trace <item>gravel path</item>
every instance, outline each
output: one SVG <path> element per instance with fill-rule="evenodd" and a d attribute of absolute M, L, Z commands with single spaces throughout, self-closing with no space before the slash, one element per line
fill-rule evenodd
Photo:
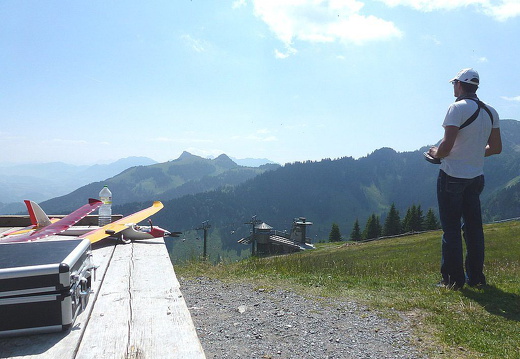
<path fill-rule="evenodd" d="M 289 291 L 280 290 L 272 291 L 256 289 L 247 284 L 226 284 L 219 281 L 202 278 L 191 280 L 179 278 L 181 288 L 207 358 L 240 358 L 285 359 L 294 358 L 301 359 L 310 358 L 315 359 L 328 358 L 333 359 L 364 358 L 423 358 L 413 346 L 410 327 L 407 321 L 395 322 L 382 318 L 375 313 L 353 302 L 333 300 L 316 300 L 305 298 Z"/>

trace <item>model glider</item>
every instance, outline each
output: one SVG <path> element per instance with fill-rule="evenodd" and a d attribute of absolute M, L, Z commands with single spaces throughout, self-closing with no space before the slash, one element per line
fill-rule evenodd
<path fill-rule="evenodd" d="M 155 201 L 151 207 L 147 208 L 99 228 L 79 236 L 81 238 L 88 238 L 92 244 L 108 237 L 119 237 L 124 241 L 148 239 L 168 236 L 171 233 L 157 226 L 137 226 L 138 223 L 161 210 L 164 206 L 160 201 Z"/>
<path fill-rule="evenodd" d="M 86 216 L 101 206 L 102 202 L 96 199 L 89 198 L 89 203 L 83 206 L 59 220 L 53 223 L 48 224 L 41 228 L 36 229 L 30 233 L 26 233 L 15 235 L 13 234 L 8 237 L 2 238 L 0 239 L 0 243 L 9 243 L 33 241 L 53 235 L 62 233 Z M 30 215 L 31 217 L 32 215 L 29 209 Z"/>
<path fill-rule="evenodd" d="M 60 220 L 56 218 L 50 219 L 37 203 L 28 200 L 24 200 L 30 217 L 31 225 L 27 227 L 9 232 L 5 232 L 0 235 L 2 237 L 30 232 L 42 228 Z"/>

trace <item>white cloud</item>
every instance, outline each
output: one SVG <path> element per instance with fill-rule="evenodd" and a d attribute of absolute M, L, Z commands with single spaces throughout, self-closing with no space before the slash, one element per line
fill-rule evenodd
<path fill-rule="evenodd" d="M 196 39 L 191 36 L 191 35 L 186 34 L 181 36 L 181 39 L 190 47 L 195 51 L 201 53 L 201 52 L 205 52 L 207 47 L 207 43 L 202 40 Z"/>
<path fill-rule="evenodd" d="M 286 46 L 287 52 L 276 50 L 275 55 L 281 59 L 296 53 L 293 44 L 296 40 L 315 43 L 327 43 L 336 42 L 361 44 L 368 41 L 381 40 L 398 37 L 402 35 L 400 30 L 391 22 L 372 16 L 364 16 L 359 13 L 365 4 L 356 0 L 253 0 L 255 15 L 265 22 L 276 36 Z"/>
<path fill-rule="evenodd" d="M 330 43 L 337 42 L 347 44 L 352 43 L 360 45 L 372 41 L 393 39 L 401 37 L 402 33 L 393 22 L 368 14 L 361 13 L 367 0 L 252 0 L 255 15 L 267 24 L 269 28 L 286 47 L 286 51 L 275 50 L 275 57 L 282 59 L 286 58 L 296 53 L 294 42 Z M 479 11 L 499 21 L 503 21 L 520 15 L 520 0 L 402 0 L 377 0 L 391 7 L 400 6 L 410 7 L 418 11 L 428 12 L 441 10 L 445 11 L 472 7 L 474 11 Z M 233 4 L 234 8 L 244 6 L 246 0 L 236 0 Z M 439 45 L 438 39 L 430 39 Z"/>
<path fill-rule="evenodd" d="M 285 51 L 286 52 L 283 52 L 277 49 L 275 49 L 275 57 L 281 59 L 283 59 L 288 58 L 288 57 L 297 53 L 297 50 L 292 47 L 287 45 Z"/>
<path fill-rule="evenodd" d="M 442 44 L 442 43 L 436 36 L 432 35 L 426 35 L 422 37 L 424 39 L 433 43 L 433 44 L 438 46 Z"/>
<path fill-rule="evenodd" d="M 406 6 L 414 8 L 416 10 L 423 11 L 427 12 L 437 10 L 452 10 L 459 7 L 465 7 L 472 4 L 477 3 L 481 3 L 484 1 L 478 0 L 456 0 L 458 1 L 450 0 L 379 0 L 387 5 L 392 7 L 399 6 Z"/>
<path fill-rule="evenodd" d="M 508 97 L 502 96 L 502 99 L 509 101 L 516 102 L 520 102 L 520 96 L 510 97 Z"/>
<path fill-rule="evenodd" d="M 417 10 L 427 12 L 439 10 L 452 10 L 473 5 L 479 11 L 481 11 L 487 15 L 492 17 L 499 21 L 503 21 L 520 15 L 520 0 L 500 0 L 496 1 L 482 0 L 411 0 L 378 0 L 389 6 L 407 6 Z"/>
<path fill-rule="evenodd" d="M 277 49 L 275 49 L 275 57 L 279 59 L 284 59 L 289 57 L 290 55 L 290 54 L 282 52 Z"/>
<path fill-rule="evenodd" d="M 234 9 L 242 7 L 246 5 L 246 1 L 244 0 L 237 0 L 232 3 L 232 8 Z"/>
<path fill-rule="evenodd" d="M 499 5 L 493 6 L 485 2 L 484 8 L 484 12 L 489 15 L 500 21 L 505 21 L 511 18 L 516 17 L 520 15 L 520 0 L 502 0 Z"/>

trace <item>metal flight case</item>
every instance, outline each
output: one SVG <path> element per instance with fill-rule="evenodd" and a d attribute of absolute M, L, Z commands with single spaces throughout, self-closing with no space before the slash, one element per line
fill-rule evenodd
<path fill-rule="evenodd" d="M 24 243 L 0 244 L 0 337 L 61 331 L 71 328 L 77 315 L 83 311 L 87 305 L 91 289 L 92 276 L 95 269 L 92 259 L 92 253 L 89 239 L 63 239 L 52 241 L 39 241 Z"/>

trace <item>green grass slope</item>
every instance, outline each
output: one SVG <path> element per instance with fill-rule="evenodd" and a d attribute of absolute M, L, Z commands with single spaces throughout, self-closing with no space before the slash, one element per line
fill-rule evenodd
<path fill-rule="evenodd" d="M 434 287 L 439 280 L 440 248 L 440 231 L 411 236 L 364 243 L 322 244 L 316 250 L 284 256 L 265 258 L 252 258 L 234 263 L 216 265 L 195 261 L 175 267 L 177 274 L 184 277 L 203 276 L 229 281 L 248 280 L 263 286 L 292 288 L 296 291 L 311 295 L 329 296 L 362 303 L 387 315 L 393 315 L 398 312 L 411 318 L 414 328 L 415 343 L 431 358 L 520 358 L 520 221 L 485 225 L 486 251 L 485 271 L 490 285 L 483 289 L 464 288 L 460 292 Z"/>

